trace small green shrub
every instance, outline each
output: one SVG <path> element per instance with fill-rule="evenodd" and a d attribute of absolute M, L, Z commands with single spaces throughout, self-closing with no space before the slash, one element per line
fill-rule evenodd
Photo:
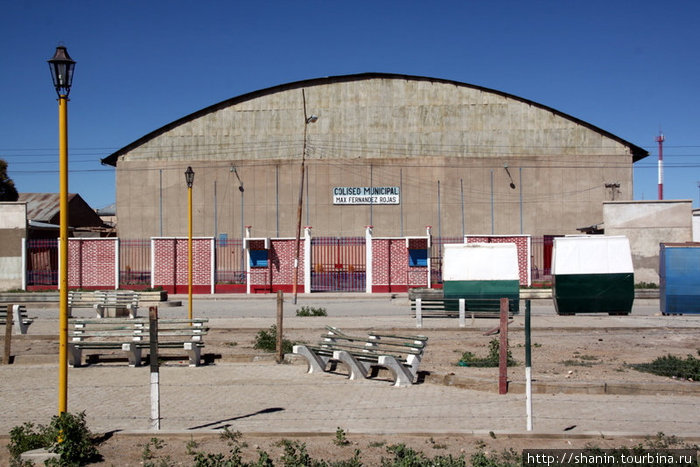
<path fill-rule="evenodd" d="M 628 365 L 632 368 L 639 371 L 655 374 L 661 376 L 674 377 L 696 381 L 700 380 L 700 360 L 689 354 L 686 359 L 683 359 L 669 354 L 663 357 L 660 357 L 649 363 L 636 364 Z"/>
<path fill-rule="evenodd" d="M 399 444 L 393 445 L 387 447 L 387 452 L 393 455 L 392 459 L 382 458 L 381 465 L 384 467 L 419 467 L 423 466 L 458 467 L 467 467 L 464 455 L 456 458 L 451 455 L 443 456 L 437 456 L 431 459 L 423 453 L 406 446 L 405 444 Z"/>
<path fill-rule="evenodd" d="M 277 330 L 276 325 L 272 325 L 268 330 L 260 330 L 257 334 L 255 338 L 254 348 L 268 352 L 276 352 L 277 336 Z M 283 353 L 291 353 L 295 344 L 291 341 L 283 338 L 282 345 L 282 349 Z"/>
<path fill-rule="evenodd" d="M 315 316 L 313 317 L 327 316 L 326 308 L 320 307 L 316 307 L 304 306 L 296 310 L 296 316 L 301 317 L 306 317 Z"/>
<path fill-rule="evenodd" d="M 573 366 L 592 367 L 594 363 L 601 363 L 597 357 L 590 355 L 574 355 L 574 359 L 565 360 L 560 363 L 566 366 Z"/>
<path fill-rule="evenodd" d="M 151 437 L 149 442 L 144 445 L 142 450 L 141 457 L 144 462 L 144 465 L 156 465 L 149 461 L 156 458 L 156 452 L 166 447 L 164 441 L 156 437 Z"/>
<path fill-rule="evenodd" d="M 40 427 L 39 431 L 36 431 L 32 423 L 27 422 L 22 425 L 14 427 L 10 432 L 10 442 L 8 445 L 8 449 L 12 458 L 15 459 L 19 459 L 19 456 L 24 452 L 35 449 L 46 447 L 45 436 L 42 432 L 44 427 Z"/>
<path fill-rule="evenodd" d="M 100 458 L 99 452 L 94 445 L 94 437 L 87 427 L 85 411 L 76 415 L 65 412 L 53 417 L 48 426 L 40 425 L 35 429 L 33 424 L 29 423 L 13 428 L 10 433 L 10 442 L 8 449 L 14 461 L 18 460 L 20 455 L 27 450 L 46 448 L 51 452 L 60 454 L 60 465 L 82 465 Z"/>
<path fill-rule="evenodd" d="M 489 353 L 487 357 L 478 357 L 471 352 L 464 352 L 458 363 L 458 366 L 478 367 L 499 367 L 499 355 L 500 343 L 498 338 L 494 338 L 489 343 Z M 516 366 L 517 362 L 513 358 L 510 349 L 507 350 L 507 366 Z"/>
<path fill-rule="evenodd" d="M 634 287 L 637 289 L 658 289 L 659 285 L 654 283 L 646 282 L 638 282 L 640 283 L 636 283 Z"/>
<path fill-rule="evenodd" d="M 336 431 L 335 438 L 333 441 L 335 445 L 340 446 L 348 445 L 350 442 L 347 438 L 346 433 L 342 428 L 338 427 Z"/>
<path fill-rule="evenodd" d="M 522 458 L 521 454 L 512 449 L 505 450 L 500 453 L 495 452 L 491 453 L 487 453 L 480 449 L 470 457 L 470 465 L 473 467 L 518 467 L 522 465 Z"/>

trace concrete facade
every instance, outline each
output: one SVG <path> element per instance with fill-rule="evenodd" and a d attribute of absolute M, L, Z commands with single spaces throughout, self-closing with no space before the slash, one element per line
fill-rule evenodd
<path fill-rule="evenodd" d="M 186 235 L 187 193 L 183 174 L 187 166 L 194 167 L 194 236 L 244 237 L 244 225 L 252 225 L 257 236 L 293 236 L 296 230 L 302 154 L 306 135 L 306 177 L 302 224 L 313 226 L 317 235 L 340 236 L 362 235 L 366 225 L 373 225 L 377 236 L 419 235 L 431 224 L 435 236 L 460 236 L 466 234 L 519 234 L 546 235 L 576 233 L 576 228 L 601 222 L 603 201 L 633 197 L 632 163 L 649 155 L 646 151 L 599 128 L 538 103 L 490 89 L 446 80 L 400 75 L 366 74 L 308 80 L 261 90 L 208 107 L 158 129 L 102 160 L 116 167 L 118 233 L 121 238 Z M 399 204 L 334 205 L 333 190 L 339 187 L 399 187 Z M 305 125 L 304 102 L 307 115 L 318 115 L 318 121 Z"/>
<path fill-rule="evenodd" d="M 693 211 L 692 224 L 693 222 L 693 241 L 696 242 L 700 242 L 700 209 L 698 209 Z"/>
<path fill-rule="evenodd" d="M 629 238 L 631 247 L 635 278 L 635 283 L 644 282 L 659 284 L 659 263 L 660 243 L 677 243 L 688 242 L 692 240 L 692 200 L 668 200 L 666 201 L 625 201 L 607 202 L 603 204 L 605 231 L 605 235 L 623 235 Z"/>
<path fill-rule="evenodd" d="M 22 288 L 23 284 L 22 277 L 23 272 L 22 263 L 23 256 L 22 251 L 22 240 L 27 237 L 27 207 L 26 203 L 16 202 L 0 202 L 0 290 L 9 290 Z"/>

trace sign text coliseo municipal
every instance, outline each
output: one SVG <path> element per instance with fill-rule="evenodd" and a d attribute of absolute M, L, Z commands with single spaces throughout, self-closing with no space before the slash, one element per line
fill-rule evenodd
<path fill-rule="evenodd" d="M 332 192 L 334 205 L 367 205 L 371 204 L 384 205 L 400 204 L 400 187 L 333 187 Z"/>

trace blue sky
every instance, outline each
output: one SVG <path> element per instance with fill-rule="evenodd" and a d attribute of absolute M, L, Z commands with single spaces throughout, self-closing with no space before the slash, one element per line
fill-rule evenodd
<path fill-rule="evenodd" d="M 98 160 L 159 127 L 206 106 L 248 92 L 288 82 L 318 77 L 367 72 L 399 73 L 449 79 L 494 89 L 539 102 L 588 122 L 648 150 L 651 156 L 635 165 L 635 199 L 657 199 L 657 134 L 664 131 L 665 199 L 691 199 L 699 207 L 700 157 L 700 27 L 700 1 L 431 1 L 196 1 L 4 1 L 0 15 L 1 62 L 0 157 L 9 163 L 9 174 L 20 192 L 58 192 L 56 96 L 46 62 L 59 44 L 64 44 L 77 64 L 69 108 L 70 192 L 78 192 L 94 208 L 102 208 L 115 200 L 114 168 L 101 166 Z"/>

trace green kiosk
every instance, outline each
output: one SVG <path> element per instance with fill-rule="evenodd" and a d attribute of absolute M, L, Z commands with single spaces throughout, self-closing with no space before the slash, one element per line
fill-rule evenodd
<path fill-rule="evenodd" d="M 519 272 L 517 248 L 514 243 L 470 243 L 466 244 L 444 244 L 443 273 L 443 290 L 445 300 L 465 298 L 466 310 L 490 311 L 499 312 L 501 298 L 509 298 L 509 311 L 516 314 L 519 309 Z"/>
<path fill-rule="evenodd" d="M 630 313 L 634 299 L 634 273 L 630 245 L 626 236 L 580 235 L 555 238 L 552 257 L 553 295 L 557 315 L 573 315 L 577 313 L 607 313 L 611 315 L 626 315 Z"/>

